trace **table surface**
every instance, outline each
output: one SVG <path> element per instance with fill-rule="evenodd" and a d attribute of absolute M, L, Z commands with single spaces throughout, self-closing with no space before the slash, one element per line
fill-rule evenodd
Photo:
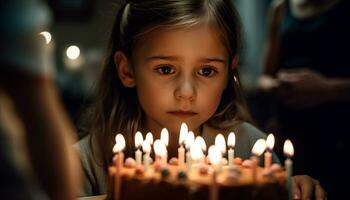
<path fill-rule="evenodd" d="M 81 197 L 76 200 L 105 200 L 107 196 L 108 195 L 97 195 L 99 196 L 95 196 Z"/>

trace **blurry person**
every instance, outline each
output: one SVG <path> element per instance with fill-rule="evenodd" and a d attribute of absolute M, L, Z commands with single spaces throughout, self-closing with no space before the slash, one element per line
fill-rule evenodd
<path fill-rule="evenodd" d="M 279 0 L 272 2 L 269 21 L 265 59 L 263 63 L 263 76 L 260 86 L 272 93 L 276 100 L 275 117 L 277 126 L 270 128 L 280 135 L 280 139 L 290 138 L 294 143 L 296 151 L 295 158 L 295 173 L 309 174 L 317 179 L 324 185 L 330 199 L 338 199 L 345 190 L 345 167 L 343 161 L 349 151 L 348 115 L 350 111 L 350 62 L 347 49 L 350 45 L 350 30 L 345 22 L 350 16 L 350 2 L 345 0 Z"/>
<path fill-rule="evenodd" d="M 11 1 L 2 1 L 0 14 L 2 27 L 1 31 L 0 100 L 0 197 L 6 199 L 47 199 L 68 200 L 76 197 L 79 186 L 79 162 L 72 146 L 75 140 L 73 127 L 64 109 L 53 80 L 53 67 L 48 60 L 48 47 L 43 36 L 38 34 L 48 26 L 50 16 L 46 6 L 35 0 L 13 0 Z"/>

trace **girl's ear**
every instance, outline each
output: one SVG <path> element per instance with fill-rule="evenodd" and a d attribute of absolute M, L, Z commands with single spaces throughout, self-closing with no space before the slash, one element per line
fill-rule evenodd
<path fill-rule="evenodd" d="M 237 69 L 239 61 L 239 56 L 237 55 L 235 55 L 232 60 L 231 65 L 232 70 L 233 70 Z"/>
<path fill-rule="evenodd" d="M 117 69 L 118 75 L 122 83 L 125 87 L 131 88 L 135 86 L 135 80 L 134 73 L 131 67 L 130 62 L 126 55 L 122 52 L 121 51 L 117 51 L 114 55 L 114 61 L 116 69 Z"/>

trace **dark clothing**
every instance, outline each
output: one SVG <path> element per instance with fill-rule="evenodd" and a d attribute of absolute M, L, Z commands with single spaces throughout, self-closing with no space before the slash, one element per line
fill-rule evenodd
<path fill-rule="evenodd" d="M 343 175 L 348 173 L 345 169 L 344 159 L 348 156 L 350 132 L 348 129 L 350 106 L 349 102 L 343 103 L 329 103 L 306 109 L 299 111 L 295 111 L 284 106 L 278 104 L 279 132 L 283 137 L 280 139 L 290 138 L 295 146 L 294 169 L 294 174 L 307 174 L 319 180 L 329 194 L 330 199 L 338 199 L 337 195 L 339 195 L 347 190 L 342 189 L 348 179 Z M 281 37 L 280 62 L 279 66 L 283 69 L 290 69 L 307 68 L 315 71 L 327 77 L 343 77 L 350 78 L 350 61 L 348 48 L 350 48 L 350 31 L 347 20 L 350 19 L 350 1 L 344 0 L 330 10 L 324 13 L 314 17 L 305 19 L 298 19 L 292 16 L 288 1 L 286 6 L 284 18 L 281 23 L 280 32 Z"/>

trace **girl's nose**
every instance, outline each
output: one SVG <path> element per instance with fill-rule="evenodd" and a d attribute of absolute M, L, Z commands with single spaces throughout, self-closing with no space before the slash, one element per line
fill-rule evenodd
<path fill-rule="evenodd" d="M 194 100 L 196 96 L 196 92 L 195 83 L 191 78 L 185 78 L 181 80 L 180 80 L 178 85 L 175 91 L 175 95 L 176 99 L 181 100 L 185 100 L 192 101 Z"/>

